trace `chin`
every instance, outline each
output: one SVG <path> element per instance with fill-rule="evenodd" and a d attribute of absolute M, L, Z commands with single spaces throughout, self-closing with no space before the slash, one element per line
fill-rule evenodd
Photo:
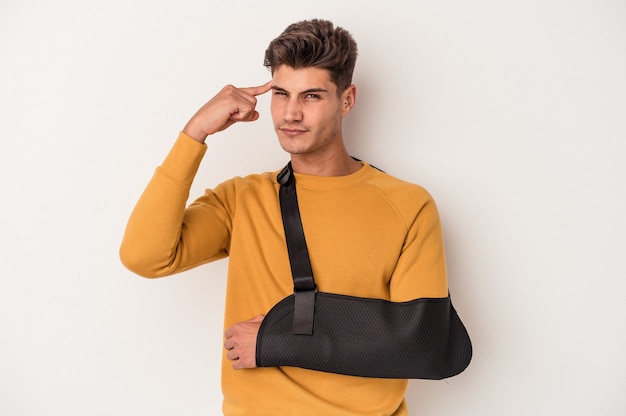
<path fill-rule="evenodd" d="M 283 150 L 291 155 L 296 155 L 305 154 L 309 152 L 306 149 L 296 148 L 289 146 L 281 146 Z"/>
<path fill-rule="evenodd" d="M 305 146 L 299 145 L 292 140 L 288 139 L 283 139 L 285 140 L 279 140 L 280 145 L 284 151 L 290 154 L 302 154 L 307 153 L 309 149 Z"/>

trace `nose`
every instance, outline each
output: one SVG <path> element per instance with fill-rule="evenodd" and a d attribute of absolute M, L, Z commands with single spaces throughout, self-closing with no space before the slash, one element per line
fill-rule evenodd
<path fill-rule="evenodd" d="M 302 121 L 302 111 L 301 104 L 300 100 L 296 97 L 290 97 L 286 104 L 285 108 L 284 119 L 287 122 L 298 122 Z"/>

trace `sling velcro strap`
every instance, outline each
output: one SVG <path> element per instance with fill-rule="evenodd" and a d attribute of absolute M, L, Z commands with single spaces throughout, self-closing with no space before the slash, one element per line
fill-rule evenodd
<path fill-rule="evenodd" d="M 313 324 L 316 288 L 314 280 L 304 233 L 300 217 L 293 172 L 290 162 L 281 172 L 277 178 L 280 185 L 279 196 L 283 223 L 287 242 L 287 246 L 294 285 L 295 302 L 294 307 L 294 314 L 292 334 L 312 335 L 313 330 Z"/>

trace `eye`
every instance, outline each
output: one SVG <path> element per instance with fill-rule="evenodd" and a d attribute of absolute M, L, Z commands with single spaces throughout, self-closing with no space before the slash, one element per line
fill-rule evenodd
<path fill-rule="evenodd" d="M 312 93 L 305 95 L 305 98 L 310 99 L 317 100 L 321 98 L 319 94 Z"/>
<path fill-rule="evenodd" d="M 275 90 L 274 91 L 274 95 L 279 96 L 287 96 L 287 93 L 285 91 Z"/>

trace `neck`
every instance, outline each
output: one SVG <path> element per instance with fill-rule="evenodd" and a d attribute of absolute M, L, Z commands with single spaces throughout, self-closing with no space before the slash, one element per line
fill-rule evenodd
<path fill-rule="evenodd" d="M 345 148 L 343 151 L 330 154 L 292 154 L 291 159 L 292 167 L 295 173 L 316 176 L 345 176 L 357 172 L 363 165 L 350 157 Z"/>

